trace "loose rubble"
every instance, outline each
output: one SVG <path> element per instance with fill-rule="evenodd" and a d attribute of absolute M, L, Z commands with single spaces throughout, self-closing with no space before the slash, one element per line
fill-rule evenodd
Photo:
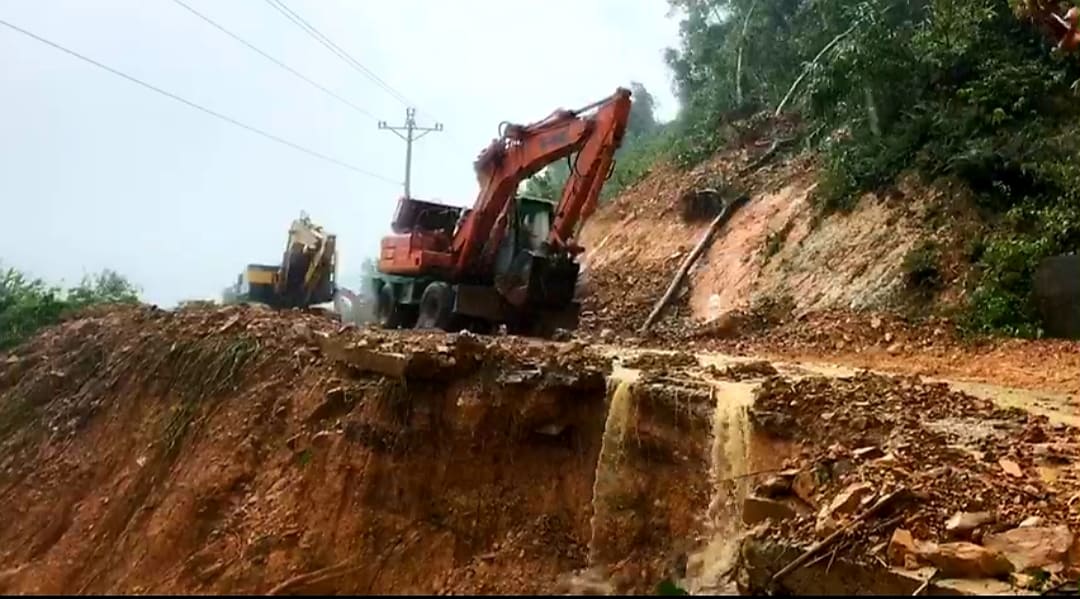
<path fill-rule="evenodd" d="M 1080 576 L 1080 551 L 1072 531 L 1080 530 L 1080 511 L 1076 491 L 1080 477 L 1080 431 L 1019 410 L 998 408 L 988 401 L 951 391 L 943 384 L 927 384 L 915 378 L 894 378 L 866 373 L 843 379 L 808 378 L 795 381 L 778 376 L 768 379 L 757 392 L 752 413 L 756 429 L 772 437 L 794 440 L 800 450 L 785 464 L 791 469 L 789 501 L 806 507 L 796 518 L 778 509 L 762 539 L 805 546 L 848 525 L 876 499 L 898 490 L 912 493 L 913 500 L 893 520 L 879 518 L 839 541 L 839 557 L 869 564 L 877 559 L 902 568 L 936 567 L 942 577 L 1006 579 L 1010 573 L 1034 574 L 1047 585 Z M 761 499 L 751 498 L 745 506 L 756 510 Z M 772 484 L 773 497 L 785 486 Z"/>

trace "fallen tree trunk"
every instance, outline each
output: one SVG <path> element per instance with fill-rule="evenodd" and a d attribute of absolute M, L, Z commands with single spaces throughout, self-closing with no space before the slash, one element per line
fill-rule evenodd
<path fill-rule="evenodd" d="M 683 261 L 665 293 L 656 304 L 644 323 L 639 329 L 639 333 L 645 333 L 652 326 L 675 295 L 690 269 L 704 252 L 720 227 L 728 220 L 735 210 L 750 198 L 744 194 L 725 205 L 723 209 L 713 220 L 697 244 Z"/>

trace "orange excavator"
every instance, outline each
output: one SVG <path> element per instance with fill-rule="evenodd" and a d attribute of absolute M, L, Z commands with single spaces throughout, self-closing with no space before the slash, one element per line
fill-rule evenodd
<path fill-rule="evenodd" d="M 391 234 L 382 239 L 377 274 L 374 280 L 377 319 L 384 328 L 486 329 L 504 324 L 511 332 L 547 336 L 557 328 L 572 329 L 577 326 L 579 306 L 574 297 L 579 271 L 577 257 L 583 250 L 574 239 L 579 225 L 594 211 L 603 185 L 614 167 L 614 155 L 625 133 L 631 106 L 630 91 L 619 87 L 613 95 L 578 110 L 558 110 L 543 120 L 527 125 L 503 123 L 500 135 L 479 156 L 473 165 L 481 188 L 472 209 L 406 197 L 399 198 Z M 524 180 L 561 158 L 570 161 L 570 173 L 558 202 L 520 196 L 517 189 Z"/>
<path fill-rule="evenodd" d="M 1075 52 L 1080 45 L 1080 31 L 1077 26 L 1080 21 L 1080 11 L 1074 5 L 1062 14 L 1058 14 L 1062 3 L 1051 0 L 1020 0 L 1014 4 L 1017 15 L 1030 20 L 1042 29 L 1046 35 L 1055 41 L 1057 50 L 1068 53 Z"/>

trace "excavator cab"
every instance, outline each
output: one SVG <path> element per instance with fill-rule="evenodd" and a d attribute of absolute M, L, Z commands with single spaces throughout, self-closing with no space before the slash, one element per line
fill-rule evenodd
<path fill-rule="evenodd" d="M 513 215 L 508 220 L 510 224 L 496 255 L 495 270 L 495 286 L 510 303 L 518 306 L 551 307 L 566 307 L 571 303 L 578 272 L 578 264 L 571 257 L 550 247 L 548 240 L 554 221 L 555 203 L 544 199 L 519 196 L 512 202 Z"/>

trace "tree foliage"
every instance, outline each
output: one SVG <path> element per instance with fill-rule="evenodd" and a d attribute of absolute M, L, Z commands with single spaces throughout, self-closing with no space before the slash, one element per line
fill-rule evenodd
<path fill-rule="evenodd" d="M 628 87 L 631 91 L 632 105 L 622 145 L 616 153 L 616 163 L 612 178 L 604 188 L 604 197 L 609 197 L 614 193 L 639 179 L 647 172 L 647 167 L 654 163 L 657 156 L 655 141 L 662 128 L 655 116 L 656 102 L 651 93 L 640 82 L 631 82 Z M 554 200 L 559 198 L 570 173 L 573 155 L 566 160 L 553 163 L 526 181 L 524 187 L 524 194 L 528 196 Z M 620 166 L 623 158 L 629 159 L 629 166 Z"/>
<path fill-rule="evenodd" d="M 974 259 L 981 275 L 971 295 L 970 326 L 981 331 L 1000 330 L 1016 334 L 1036 334 L 1039 328 L 1031 299 L 1031 274 L 1043 257 L 1080 248 L 1080 198 L 1074 188 L 1080 177 L 1077 106 L 1069 85 L 1080 77 L 1077 58 L 1058 56 L 1041 33 L 1014 13 L 1018 3 L 1004 0 L 668 0 L 673 12 L 681 16 L 679 47 L 666 52 L 683 110 L 675 123 L 671 159 L 687 167 L 709 156 L 725 143 L 723 123 L 748 112 L 778 106 L 804 72 L 785 109 L 800 111 L 808 130 L 830 133 L 813 139 L 822 153 L 825 170 L 815 198 L 824 210 L 848 209 L 860 193 L 891 184 L 901 170 L 912 168 L 929 177 L 950 176 L 965 182 L 974 190 L 990 231 Z"/>
<path fill-rule="evenodd" d="M 14 268 L 0 269 L 0 350 L 7 349 L 22 342 L 43 327 L 57 322 L 66 315 L 76 310 L 99 304 L 134 303 L 138 301 L 138 290 L 125 278 L 109 269 L 85 278 L 76 286 L 65 291 L 58 287 L 48 285 L 39 279 L 32 279 Z"/>

